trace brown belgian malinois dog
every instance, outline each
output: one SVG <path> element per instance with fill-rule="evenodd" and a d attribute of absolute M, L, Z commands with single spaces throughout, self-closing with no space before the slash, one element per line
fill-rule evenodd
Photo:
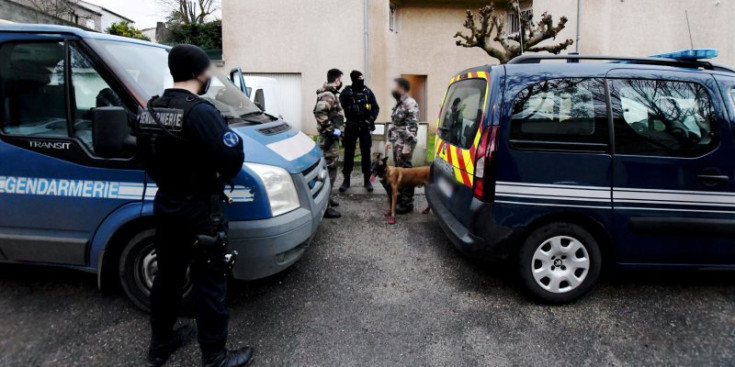
<path fill-rule="evenodd" d="M 429 181 L 430 167 L 402 168 L 387 165 L 388 157 L 382 158 L 382 154 L 378 154 L 374 160 L 371 167 L 371 181 L 378 177 L 380 180 L 388 195 L 388 200 L 389 208 L 384 214 L 389 217 L 388 224 L 396 224 L 395 213 L 399 189 L 421 186 L 425 186 Z M 431 207 L 427 207 L 421 213 L 428 214 Z"/>

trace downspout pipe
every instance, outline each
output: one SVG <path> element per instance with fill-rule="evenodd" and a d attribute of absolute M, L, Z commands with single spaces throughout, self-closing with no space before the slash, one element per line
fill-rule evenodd
<path fill-rule="evenodd" d="M 581 15 L 582 7 L 582 0 L 578 0 L 577 9 L 577 14 L 576 35 L 576 43 L 575 41 L 576 47 L 576 51 L 579 55 L 580 49 L 580 38 L 581 40 L 580 34 L 581 30 L 582 14 Z"/>
<path fill-rule="evenodd" d="M 369 39 L 368 20 L 369 22 L 368 8 L 369 10 L 368 3 L 369 0 L 364 0 L 364 20 L 363 18 L 364 26 L 364 61 L 363 59 L 364 65 L 363 70 L 364 78 L 367 82 L 369 74 L 368 65 L 368 56 L 369 48 L 368 43 Z"/>

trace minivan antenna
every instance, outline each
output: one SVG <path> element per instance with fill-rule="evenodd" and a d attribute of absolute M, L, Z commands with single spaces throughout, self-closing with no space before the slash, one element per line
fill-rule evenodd
<path fill-rule="evenodd" d="M 690 39 L 691 49 L 694 49 L 694 45 L 692 35 L 690 23 L 688 15 L 688 10 L 685 10 L 685 13 L 688 29 Z"/>

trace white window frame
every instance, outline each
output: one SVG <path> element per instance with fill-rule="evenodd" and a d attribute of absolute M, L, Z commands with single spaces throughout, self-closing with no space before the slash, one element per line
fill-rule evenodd
<path fill-rule="evenodd" d="M 509 37 L 517 35 L 520 31 L 520 27 L 521 23 L 518 15 L 514 12 L 508 12 L 507 15 L 506 28 L 506 33 Z M 524 17 L 526 19 L 532 19 L 533 15 L 533 8 L 521 8 L 521 17 Z"/>
<path fill-rule="evenodd" d="M 398 33 L 398 29 L 397 18 L 398 9 L 396 5 L 395 5 L 391 3 L 389 5 L 389 31 L 396 33 Z"/>

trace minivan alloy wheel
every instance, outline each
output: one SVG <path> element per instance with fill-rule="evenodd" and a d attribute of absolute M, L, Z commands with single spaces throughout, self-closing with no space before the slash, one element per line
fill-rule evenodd
<path fill-rule="evenodd" d="M 555 236 L 546 240 L 539 245 L 533 255 L 531 267 L 534 278 L 540 287 L 552 293 L 566 293 L 578 287 L 584 281 L 588 274 L 590 265 L 589 255 L 584 244 L 575 238 L 567 236 Z"/>
<path fill-rule="evenodd" d="M 528 295 L 539 302 L 556 304 L 574 301 L 589 291 L 597 281 L 600 275 L 602 266 L 602 254 L 598 240 L 584 227 L 576 223 L 560 222 L 552 222 L 537 228 L 529 233 L 518 249 L 518 270 L 521 283 Z"/>

